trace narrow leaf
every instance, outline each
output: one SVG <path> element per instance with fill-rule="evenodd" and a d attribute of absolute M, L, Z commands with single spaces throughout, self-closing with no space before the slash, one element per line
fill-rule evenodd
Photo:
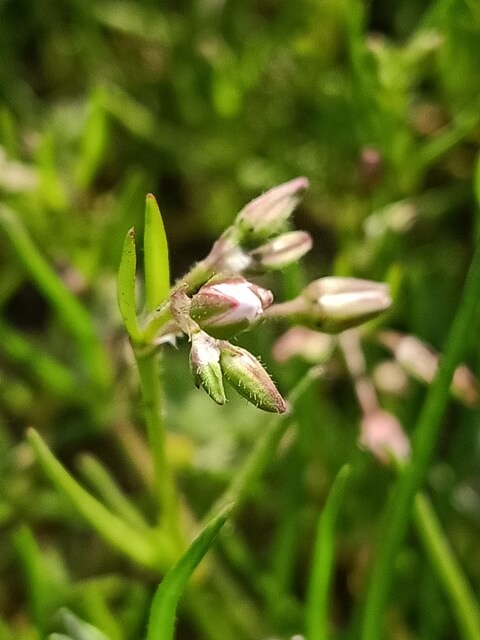
<path fill-rule="evenodd" d="M 117 277 L 117 298 L 120 311 L 126 330 L 133 342 L 140 342 L 142 339 L 142 333 L 137 320 L 135 291 L 136 285 L 136 256 L 135 233 L 132 227 L 128 232 L 124 242 L 122 255 Z"/>
<path fill-rule="evenodd" d="M 148 525 L 142 515 L 128 498 L 106 468 L 102 464 L 98 459 L 91 455 L 83 455 L 79 461 L 79 468 L 83 476 L 89 483 L 92 489 L 96 491 L 103 500 L 106 505 L 115 513 L 135 528 L 140 530 L 144 529 L 148 529 Z"/>
<path fill-rule="evenodd" d="M 145 289 L 147 311 L 154 311 L 167 297 L 169 293 L 170 281 L 168 254 L 168 245 L 162 218 L 158 205 L 155 198 L 152 194 L 148 194 L 146 198 L 145 219 L 144 244 Z"/>
<path fill-rule="evenodd" d="M 159 568 L 160 561 L 156 547 L 150 539 L 140 533 L 120 518 L 113 514 L 101 503 L 92 496 L 74 479 L 54 456 L 38 433 L 33 429 L 29 429 L 27 436 L 39 462 L 45 473 L 53 483 L 63 494 L 67 496 L 75 508 L 106 541 L 129 557 L 143 566 L 151 568 Z"/>
<path fill-rule="evenodd" d="M 340 505 L 346 481 L 350 473 L 349 465 L 344 465 L 337 475 L 331 489 L 325 506 L 318 523 L 311 574 L 307 592 L 306 623 L 306 635 L 309 640 L 327 640 L 331 637 L 328 622 L 329 616 L 329 594 L 334 563 L 334 549 L 335 529 Z"/>
<path fill-rule="evenodd" d="M 43 630 L 48 606 L 48 595 L 50 591 L 47 587 L 47 582 L 45 574 L 40 550 L 30 528 L 24 525 L 19 530 L 15 532 L 13 539 L 15 549 L 19 557 L 22 567 L 27 590 L 29 605 L 29 611 L 32 621 L 39 630 Z"/>
<path fill-rule="evenodd" d="M 218 533 L 226 521 L 232 506 L 228 506 L 215 518 L 210 522 L 193 542 L 187 551 L 166 575 L 157 590 L 152 603 L 148 628 L 147 640 L 173 640 L 177 605 L 186 585 L 187 581 L 213 543 Z"/>

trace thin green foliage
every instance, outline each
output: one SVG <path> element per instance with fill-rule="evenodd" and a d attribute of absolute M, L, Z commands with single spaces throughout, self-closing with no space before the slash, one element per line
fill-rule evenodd
<path fill-rule="evenodd" d="M 450 331 L 438 372 L 432 385 L 429 390 L 418 420 L 414 436 L 413 460 L 402 471 L 389 501 L 383 517 L 383 533 L 377 556 L 375 560 L 365 606 L 365 614 L 362 632 L 362 640 L 368 640 L 382 633 L 384 609 L 389 595 L 394 574 L 393 569 L 396 556 L 406 534 L 410 519 L 416 494 L 421 488 L 436 445 L 443 415 L 448 402 L 450 385 L 456 368 L 465 351 L 470 338 L 469 331 L 477 315 L 480 302 L 480 240 L 476 247 L 464 287 L 462 298 Z"/>
<path fill-rule="evenodd" d="M 311 572 L 307 590 L 305 621 L 306 635 L 309 640 L 327 640 L 331 637 L 329 620 L 330 616 L 329 598 L 333 571 L 335 564 L 335 541 L 337 520 L 346 483 L 351 470 L 351 466 L 345 465 L 338 473 L 331 488 L 325 505 L 318 523 L 311 567 Z"/>
<path fill-rule="evenodd" d="M 213 543 L 220 530 L 228 519 L 232 506 L 228 506 L 206 526 L 180 559 L 165 576 L 157 589 L 152 603 L 148 627 L 147 640 L 173 640 L 178 602 L 184 591 L 187 581 Z"/>
<path fill-rule="evenodd" d="M 38 460 L 46 474 L 59 490 L 67 496 L 76 509 L 110 544 L 141 565 L 150 568 L 161 568 L 169 557 L 170 549 L 160 548 L 155 544 L 153 535 L 146 536 L 144 532 L 138 532 L 122 519 L 112 513 L 101 503 L 92 496 L 82 487 L 76 481 L 53 455 L 39 434 L 31 428 L 28 433 L 28 438 Z"/>

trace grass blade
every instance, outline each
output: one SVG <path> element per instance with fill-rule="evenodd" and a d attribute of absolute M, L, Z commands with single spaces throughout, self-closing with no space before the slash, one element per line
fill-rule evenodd
<path fill-rule="evenodd" d="M 456 618 L 462 638 L 466 640 L 480 640 L 480 612 L 478 603 L 472 590 L 457 561 L 454 553 L 442 529 L 429 499 L 422 492 L 416 495 L 414 510 L 415 523 L 418 534 L 429 557 L 433 568 L 449 600 Z"/>
<path fill-rule="evenodd" d="M 167 574 L 156 591 L 152 604 L 148 628 L 147 640 L 172 640 L 174 632 L 177 606 L 189 578 L 213 543 L 220 530 L 225 523 L 231 510 L 231 506 L 225 508 L 222 512 L 207 525 L 176 564 Z"/>
<path fill-rule="evenodd" d="M 138 532 L 123 520 L 112 513 L 101 503 L 88 493 L 67 471 L 55 457 L 41 437 L 34 429 L 28 429 L 28 438 L 39 463 L 48 477 L 61 492 L 68 497 L 70 501 L 76 509 L 102 537 L 114 547 L 141 565 L 153 569 L 160 569 L 165 566 L 159 557 L 158 549 L 149 538 Z"/>
<path fill-rule="evenodd" d="M 329 640 L 330 634 L 328 622 L 329 618 L 328 603 L 334 560 L 335 529 L 339 510 L 346 482 L 350 473 L 350 465 L 344 465 L 338 473 L 331 488 L 323 511 L 318 522 L 311 574 L 307 591 L 306 620 L 306 637 L 310 640 Z"/>

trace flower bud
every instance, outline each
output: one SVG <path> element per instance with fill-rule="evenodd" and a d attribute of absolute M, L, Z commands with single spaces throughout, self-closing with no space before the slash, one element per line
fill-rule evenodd
<path fill-rule="evenodd" d="M 437 372 L 439 363 L 439 355 L 429 346 L 414 336 L 406 335 L 393 331 L 387 331 L 380 333 L 379 342 L 391 350 L 400 366 L 410 375 L 416 379 L 426 384 L 431 384 Z M 467 406 L 474 406 L 478 404 L 480 399 L 480 385 L 474 375 L 466 365 L 462 364 L 456 368 L 452 381 L 451 391 L 454 396 Z"/>
<path fill-rule="evenodd" d="M 329 333 L 337 333 L 357 325 L 377 315 L 389 307 L 391 303 L 387 285 L 381 283 L 352 278 L 326 277 L 313 282 L 295 299 L 279 304 L 272 305 L 266 315 L 272 318 L 285 317 L 307 324 L 321 331 Z"/>
<path fill-rule="evenodd" d="M 406 461 L 410 456 L 411 449 L 409 440 L 396 417 L 385 411 L 379 409 L 365 415 L 362 421 L 361 428 L 361 433 L 359 441 L 360 446 L 369 451 L 383 464 L 388 464 L 392 458 L 399 461 Z"/>
<path fill-rule="evenodd" d="M 308 316 L 319 330 L 330 332 L 339 332 L 359 324 L 377 315 L 388 308 L 391 304 L 387 284 L 354 278 L 330 277 L 325 277 L 311 283 L 303 292 L 301 296 L 306 303 L 308 310 Z"/>
<path fill-rule="evenodd" d="M 286 331 L 274 344 L 272 350 L 273 358 L 278 362 L 285 362 L 294 357 L 300 358 L 309 363 L 314 364 L 324 363 L 329 360 L 335 346 L 335 338 L 330 335 L 301 326 L 295 326 Z"/>
<path fill-rule="evenodd" d="M 285 413 L 287 406 L 267 372 L 260 363 L 258 359 L 245 349 L 223 341 L 221 347 L 220 362 L 223 373 L 228 381 L 240 395 L 259 408 L 266 411 L 276 413 Z"/>
<path fill-rule="evenodd" d="M 307 178 L 299 177 L 269 190 L 246 205 L 238 214 L 235 221 L 235 226 L 240 233 L 242 241 L 262 241 L 279 232 L 296 207 L 303 192 L 307 189 L 309 184 Z"/>
<path fill-rule="evenodd" d="M 204 330 L 214 337 L 223 339 L 231 337 L 246 329 L 259 320 L 266 308 L 273 303 L 273 294 L 269 291 L 250 282 L 238 275 L 224 278 L 215 278 L 206 283 L 192 298 L 189 312 L 191 317 Z"/>
<path fill-rule="evenodd" d="M 253 261 L 253 268 L 257 270 L 279 270 L 300 259 L 312 248 L 312 239 L 309 233 L 302 231 L 291 231 L 281 235 L 253 250 L 249 254 Z"/>
<path fill-rule="evenodd" d="M 191 335 L 192 344 L 190 354 L 190 366 L 196 387 L 202 387 L 214 401 L 221 405 L 225 404 L 225 397 L 222 373 L 220 363 L 220 350 L 217 345 L 215 340 L 202 331 L 198 331 Z"/>

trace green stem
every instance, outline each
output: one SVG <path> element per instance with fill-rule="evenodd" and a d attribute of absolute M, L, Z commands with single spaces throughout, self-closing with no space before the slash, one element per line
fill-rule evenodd
<path fill-rule="evenodd" d="M 415 497 L 414 510 L 415 525 L 419 536 L 449 600 L 452 606 L 462 637 L 466 640 L 480 640 L 480 611 L 474 595 L 459 565 L 437 518 L 430 501 L 425 494 L 420 493 Z"/>
<path fill-rule="evenodd" d="M 436 445 L 442 417 L 449 399 L 449 390 L 455 369 L 462 357 L 466 346 L 470 338 L 470 329 L 476 317 L 480 300 L 480 242 L 477 242 L 474 256 L 467 276 L 461 301 L 449 334 L 437 374 L 430 388 L 419 417 L 415 433 L 412 461 L 404 469 L 400 474 L 385 511 L 379 552 L 374 564 L 366 600 L 361 640 L 370 640 L 383 637 L 383 614 L 390 591 L 396 555 L 405 537 L 413 507 L 415 496 L 421 487 Z"/>
<path fill-rule="evenodd" d="M 166 429 L 162 413 L 162 392 L 160 378 L 159 356 L 154 352 L 141 353 L 138 349 L 135 353 L 139 373 L 149 445 L 153 461 L 154 491 L 159 503 L 162 521 L 162 525 L 169 534 L 173 536 L 173 540 L 180 544 L 182 539 L 179 520 L 179 504 L 172 471 L 169 462 L 166 449 Z"/>

